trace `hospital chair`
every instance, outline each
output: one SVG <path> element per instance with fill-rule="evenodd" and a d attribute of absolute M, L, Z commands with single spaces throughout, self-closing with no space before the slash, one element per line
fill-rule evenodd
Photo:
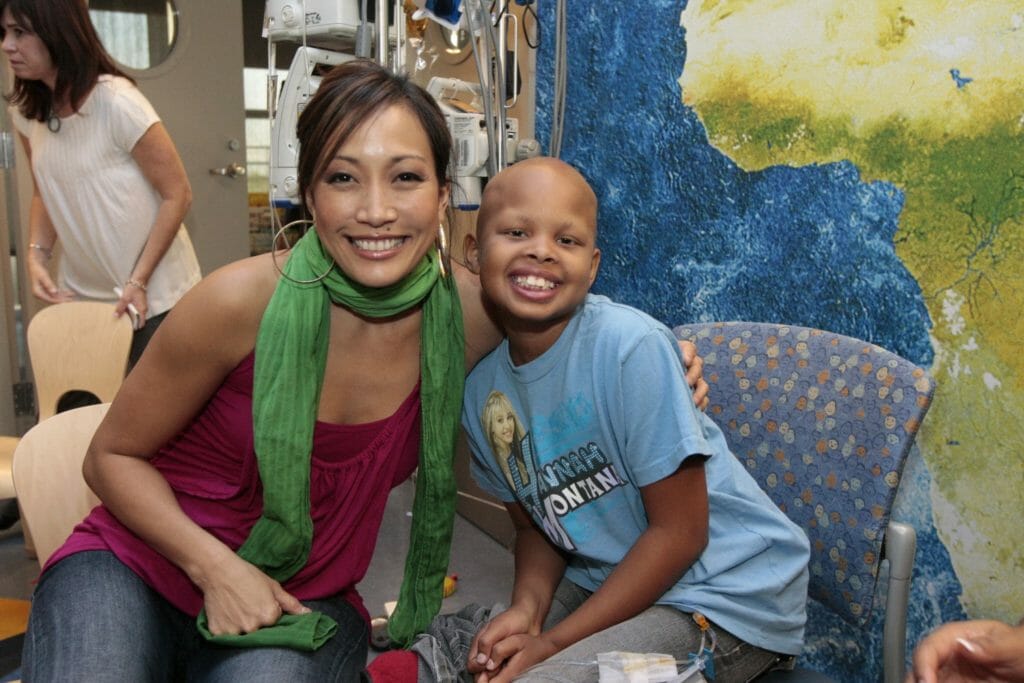
<path fill-rule="evenodd" d="M 39 422 L 55 414 L 60 398 L 72 390 L 91 392 L 102 402 L 111 402 L 125 375 L 133 333 L 129 316 L 113 317 L 113 303 L 76 301 L 51 305 L 39 311 L 29 322 L 26 335 L 30 361 L 37 398 Z"/>
<path fill-rule="evenodd" d="M 26 338 L 35 389 L 39 422 L 45 420 L 56 413 L 61 398 L 72 391 L 89 392 L 101 402 L 111 402 L 124 378 L 131 346 L 133 331 L 128 315 L 114 318 L 112 303 L 84 301 L 75 301 L 46 306 L 32 317 L 27 327 Z M 23 514 L 22 525 L 26 554 L 36 554 L 31 524 Z"/>
<path fill-rule="evenodd" d="M 9 436 L 0 436 L 0 501 L 6 500 L 15 497 L 13 485 L 12 468 L 14 451 L 19 441 L 19 437 Z"/>
<path fill-rule="evenodd" d="M 709 414 L 722 429 L 731 448 L 772 500 L 805 531 L 811 543 L 809 596 L 861 630 L 868 626 L 882 559 L 889 561 L 883 632 L 883 671 L 885 683 L 902 682 L 905 668 L 908 597 L 916 549 L 916 534 L 913 527 L 889 519 L 906 458 L 931 401 L 935 383 L 925 371 L 904 359 L 868 342 L 811 328 L 764 323 L 726 322 L 682 325 L 673 329 L 677 338 L 693 340 L 704 361 L 704 375 L 710 386 Z M 792 672 L 775 672 L 758 680 L 771 683 L 832 680 L 817 672 L 799 669 Z"/>
<path fill-rule="evenodd" d="M 22 509 L 23 519 L 31 527 L 38 561 L 41 568 L 53 552 L 62 545 L 73 529 L 100 501 L 87 485 L 82 474 L 82 465 L 88 445 L 109 407 L 108 402 L 61 412 L 38 423 L 22 437 L 15 451 L 13 467 L 14 486 Z"/>

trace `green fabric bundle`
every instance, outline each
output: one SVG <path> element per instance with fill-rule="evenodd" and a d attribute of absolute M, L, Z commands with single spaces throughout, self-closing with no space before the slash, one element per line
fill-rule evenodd
<path fill-rule="evenodd" d="M 465 373 L 462 314 L 454 277 L 440 277 L 437 256 L 433 251 L 403 280 L 387 288 L 369 288 L 352 281 L 336 268 L 313 229 L 295 244 L 262 321 L 257 336 L 253 398 L 254 442 L 264 499 L 263 513 L 237 554 L 283 584 L 305 565 L 312 543 L 309 491 L 311 450 L 327 355 L 331 303 L 339 304 L 368 317 L 390 317 L 422 303 L 420 396 L 422 420 L 420 455 L 410 545 L 398 605 L 389 623 L 392 640 L 404 646 L 427 625 L 440 608 L 449 555 L 456 493 L 452 461 L 459 422 Z M 276 625 L 240 636 L 213 636 L 207 629 L 205 610 L 197 619 L 199 629 L 210 642 L 238 646 L 282 646 L 313 651 L 333 635 L 337 625 L 324 614 L 283 615 Z M 327 277 L 307 285 L 295 282 L 311 280 L 330 269 Z"/>

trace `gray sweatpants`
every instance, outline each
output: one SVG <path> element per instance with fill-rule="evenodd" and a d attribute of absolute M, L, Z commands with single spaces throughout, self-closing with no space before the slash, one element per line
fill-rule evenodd
<path fill-rule="evenodd" d="M 597 654 L 604 652 L 617 651 L 667 654 L 675 657 L 681 670 L 688 666 L 689 654 L 697 653 L 701 642 L 701 632 L 691 615 L 671 607 L 655 605 L 635 617 L 582 640 L 525 672 L 516 681 L 555 681 L 573 683 L 591 683 L 598 680 Z M 501 604 L 491 607 L 471 605 L 456 613 L 437 617 L 426 633 L 418 636 L 411 649 L 420 657 L 418 683 L 472 682 L 472 677 L 464 670 L 474 635 L 487 621 L 505 609 Z M 792 667 L 792 658 L 764 650 L 741 640 L 712 624 L 717 643 L 713 656 L 714 683 L 747 683 L 773 668 Z M 557 589 L 543 629 L 548 630 L 570 614 L 588 598 L 590 593 L 564 578 Z"/>

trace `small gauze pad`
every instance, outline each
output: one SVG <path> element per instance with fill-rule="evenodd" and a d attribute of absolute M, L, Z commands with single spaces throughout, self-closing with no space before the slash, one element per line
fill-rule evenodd
<path fill-rule="evenodd" d="M 654 653 L 645 654 L 613 651 L 598 654 L 599 683 L 706 683 L 696 663 L 680 673 L 677 669 L 676 661 L 672 656 Z"/>

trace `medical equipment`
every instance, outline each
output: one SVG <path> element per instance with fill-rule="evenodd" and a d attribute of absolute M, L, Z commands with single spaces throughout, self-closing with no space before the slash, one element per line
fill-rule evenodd
<path fill-rule="evenodd" d="M 289 41 L 324 47 L 336 46 L 340 43 L 347 47 L 352 45 L 362 20 L 359 3 L 351 0 L 267 0 L 265 11 L 264 36 L 271 42 Z"/>
<path fill-rule="evenodd" d="M 414 19 L 427 17 L 450 30 L 458 30 L 462 17 L 461 0 L 413 0 L 418 9 L 413 14 Z"/>
<path fill-rule="evenodd" d="M 263 33 L 269 42 L 268 107 L 271 123 L 270 176 L 270 201 L 273 206 L 299 206 L 297 167 L 299 150 L 295 131 L 298 117 L 319 86 L 318 66 L 334 66 L 369 52 L 366 16 L 367 1 L 350 0 L 267 0 Z M 517 119 L 507 116 L 506 110 L 516 102 L 505 99 L 507 83 L 515 95 L 518 89 L 517 50 L 507 51 L 507 19 L 515 16 L 506 11 L 508 0 L 500 0 L 499 26 L 492 26 L 482 0 L 467 0 L 468 9 L 461 17 L 468 24 L 480 85 L 449 78 L 432 78 L 427 89 L 441 107 L 453 139 L 452 171 L 454 178 L 452 203 L 456 209 L 471 210 L 479 207 L 483 178 L 492 176 L 511 162 L 539 154 L 539 144 L 534 140 L 519 140 Z M 388 31 L 385 0 L 375 0 L 375 13 L 381 17 L 382 32 L 377 33 L 377 61 L 400 71 L 404 61 L 404 13 L 401 0 L 394 2 L 395 30 Z M 275 45 L 281 41 L 302 42 L 296 52 L 279 95 L 277 89 Z M 388 41 L 383 36 L 394 36 L 394 54 L 387 55 Z M 505 78 L 508 60 L 515 77 Z"/>
<path fill-rule="evenodd" d="M 517 120 L 507 116 L 507 110 L 516 104 L 518 92 L 518 23 L 515 15 L 507 11 L 509 0 L 497 0 L 494 16 L 489 14 L 483 0 L 465 0 L 460 19 L 468 28 L 479 84 L 456 84 L 450 79 L 431 79 L 427 90 L 439 101 L 448 119 L 455 146 L 454 174 L 460 194 L 453 193 L 456 208 L 475 209 L 479 204 L 479 194 L 483 178 L 492 176 L 513 162 L 539 154 L 539 144 L 534 140 L 519 141 Z M 467 87 L 475 94 L 469 105 L 447 92 L 466 92 Z M 512 51 L 508 49 L 508 33 L 510 22 L 513 27 Z M 486 154 L 479 148 L 481 139 L 486 140 Z"/>
<path fill-rule="evenodd" d="M 613 652 L 598 653 L 597 659 L 599 675 L 599 683 L 707 683 L 701 672 L 701 667 L 695 663 L 689 665 L 681 672 L 677 672 L 677 661 L 669 655 L 649 653 Z"/>
<path fill-rule="evenodd" d="M 394 23 L 390 26 L 389 11 L 389 0 L 267 0 L 265 7 L 263 33 L 271 47 L 280 42 L 290 42 L 344 52 L 349 52 L 361 57 L 374 57 L 379 63 L 397 68 L 403 67 L 403 53 L 401 48 L 405 40 L 405 15 L 402 0 L 390 0 Z"/>
<path fill-rule="evenodd" d="M 554 68 L 554 91 L 552 105 L 552 117 L 549 154 L 554 157 L 559 158 L 561 154 L 561 146 L 563 137 L 568 76 L 567 37 L 567 0 L 555 0 L 556 24 Z"/>
<path fill-rule="evenodd" d="M 491 176 L 493 172 L 489 166 L 491 145 L 484 115 L 480 108 L 481 90 L 479 85 L 457 79 L 434 77 L 428 83 L 426 90 L 437 101 L 445 116 L 453 141 L 452 172 L 455 178 L 452 191 L 452 205 L 459 210 L 474 210 L 479 207 L 483 178 Z M 518 119 L 505 116 L 504 131 L 501 142 L 505 158 L 519 160 L 528 156 L 535 156 L 540 149 L 533 140 L 520 144 L 518 129 Z"/>
<path fill-rule="evenodd" d="M 310 47 L 300 47 L 295 54 L 282 88 L 273 117 L 271 134 L 272 162 L 270 166 L 270 195 L 272 206 L 299 206 L 302 200 L 298 195 L 298 165 L 299 145 L 295 132 L 298 118 L 308 102 L 319 86 L 322 77 L 317 74 L 317 68 L 322 65 L 331 66 L 355 59 L 354 55 Z"/>
<path fill-rule="evenodd" d="M 708 683 L 711 678 L 704 675 L 705 671 L 700 662 L 681 662 L 666 654 L 611 651 L 598 653 L 596 659 L 578 661 L 562 659 L 555 661 L 544 661 L 534 665 L 523 672 L 525 678 L 557 682 L 578 679 L 581 672 L 589 679 L 604 683 Z M 577 674 L 570 678 L 561 672 L 567 668 L 576 670 Z"/>

